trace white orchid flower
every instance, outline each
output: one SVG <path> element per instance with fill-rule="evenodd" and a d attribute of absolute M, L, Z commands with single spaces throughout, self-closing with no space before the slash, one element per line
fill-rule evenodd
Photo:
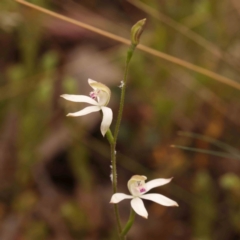
<path fill-rule="evenodd" d="M 113 116 L 112 110 L 110 108 L 106 107 L 109 102 L 111 94 L 111 92 L 109 88 L 105 85 L 99 82 L 97 82 L 91 79 L 88 79 L 88 84 L 92 87 L 94 91 L 90 92 L 90 98 L 89 96 L 81 95 L 74 95 L 64 94 L 60 96 L 64 98 L 65 99 L 74 102 L 82 102 L 90 104 L 94 106 L 89 106 L 77 112 L 67 114 L 67 116 L 69 116 L 76 117 L 85 115 L 90 113 L 99 111 L 101 110 L 103 114 L 103 118 L 102 120 L 100 129 L 103 136 L 105 135 L 111 124 Z"/>
<path fill-rule="evenodd" d="M 148 217 L 148 213 L 146 209 L 142 200 L 143 199 L 150 200 L 159 204 L 166 206 L 178 206 L 178 204 L 174 201 L 160 194 L 156 194 L 152 193 L 148 194 L 144 194 L 146 193 L 153 188 L 164 185 L 168 183 L 172 180 L 172 178 L 168 179 L 159 178 L 159 179 L 152 180 L 146 183 L 145 182 L 146 178 L 148 177 L 138 175 L 134 175 L 128 182 L 128 188 L 131 194 L 132 195 L 128 195 L 123 193 L 114 193 L 110 201 L 110 202 L 115 204 L 125 199 L 132 199 L 131 202 L 131 206 L 136 213 L 143 217 L 147 219 Z"/>

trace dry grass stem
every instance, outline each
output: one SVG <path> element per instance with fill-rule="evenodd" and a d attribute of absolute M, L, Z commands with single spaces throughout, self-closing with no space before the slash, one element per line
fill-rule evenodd
<path fill-rule="evenodd" d="M 221 75 L 214 72 L 198 66 L 170 55 L 156 50 L 146 46 L 139 44 L 138 47 L 139 49 L 152 55 L 168 61 L 176 64 L 209 77 L 219 82 L 223 83 L 239 90 L 240 90 L 240 84 L 237 82 L 229 78 L 222 76 Z M 129 45 L 130 41 L 129 40 L 119 36 L 100 29 L 92 26 L 62 15 L 35 5 L 22 0 L 17 0 L 15 1 L 19 3 L 46 14 L 64 21 L 70 23 L 101 35 L 121 43 Z"/>

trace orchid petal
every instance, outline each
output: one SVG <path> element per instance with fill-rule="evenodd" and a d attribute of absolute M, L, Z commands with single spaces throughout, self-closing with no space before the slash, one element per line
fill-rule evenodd
<path fill-rule="evenodd" d="M 142 199 L 150 200 L 157 203 L 162 205 L 165 206 L 178 206 L 178 204 L 174 201 L 160 194 L 146 194 L 141 196 Z"/>
<path fill-rule="evenodd" d="M 112 199 L 111 197 L 110 203 L 118 203 L 123 200 L 125 199 L 129 199 L 134 198 L 130 195 L 129 195 L 122 193 L 115 193 L 114 195 L 113 193 Z"/>
<path fill-rule="evenodd" d="M 107 106 L 107 103 L 108 105 L 110 99 L 110 95 L 106 92 L 104 91 L 100 91 L 97 98 L 98 100 L 98 104 L 101 106 Z"/>
<path fill-rule="evenodd" d="M 130 192 L 133 196 L 139 196 L 145 193 L 146 192 L 145 185 L 145 181 L 147 178 L 146 176 L 140 175 L 134 175 L 134 177 L 133 175 L 129 181 L 128 181 L 127 185 Z"/>
<path fill-rule="evenodd" d="M 91 86 L 92 83 L 94 83 L 98 82 L 89 78 L 88 80 L 88 84 Z"/>
<path fill-rule="evenodd" d="M 76 95 L 64 94 L 60 96 L 67 100 L 74 102 L 83 102 L 88 103 L 94 105 L 99 105 L 98 102 L 91 98 L 87 96 L 83 95 Z"/>
<path fill-rule="evenodd" d="M 86 115 L 90 113 L 100 111 L 101 108 L 97 106 L 91 106 L 87 107 L 80 111 L 74 113 L 70 113 L 66 115 L 68 116 L 76 117 Z"/>
<path fill-rule="evenodd" d="M 109 97 L 111 95 L 110 90 L 105 84 L 95 81 L 91 79 L 88 79 L 88 82 L 91 87 L 95 90 L 98 89 L 108 93 Z"/>
<path fill-rule="evenodd" d="M 143 201 L 140 198 L 136 197 L 138 198 L 133 198 L 131 201 L 131 206 L 136 213 L 141 216 L 147 219 L 148 217 L 148 213 L 144 205 Z"/>
<path fill-rule="evenodd" d="M 153 188 L 158 187 L 164 185 L 168 183 L 173 179 L 171 178 L 168 179 L 160 178 L 159 179 L 155 179 L 150 181 L 146 183 L 145 182 L 145 187 L 146 189 L 145 193 L 152 189 Z"/>
<path fill-rule="evenodd" d="M 98 98 L 99 105 L 105 106 L 107 105 L 109 101 L 111 96 L 111 92 L 109 88 L 105 85 L 99 82 L 97 82 L 91 79 L 88 79 L 88 82 L 91 87 L 95 90 L 100 90 Z"/>
<path fill-rule="evenodd" d="M 103 117 L 100 129 L 101 129 L 101 132 L 103 136 L 105 135 L 111 124 L 113 116 L 112 110 L 110 108 L 106 107 L 101 107 L 103 113 Z"/>

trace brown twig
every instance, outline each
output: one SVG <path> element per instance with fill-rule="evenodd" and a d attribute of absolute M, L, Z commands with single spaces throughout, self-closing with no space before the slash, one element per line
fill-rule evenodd
<path fill-rule="evenodd" d="M 139 44 L 137 48 L 152 55 L 173 63 L 204 75 L 209 77 L 219 82 L 220 82 L 237 89 L 240 90 L 240 84 L 237 82 L 229 78 L 223 76 L 214 72 L 198 66 L 167 54 L 156 50 L 146 46 Z M 22 0 L 17 0 L 15 1 L 19 3 L 41 12 L 70 23 L 101 35 L 119 42 L 129 45 L 130 41 L 124 38 L 108 32 L 89 25 L 64 16 L 62 15 L 35 5 Z"/>

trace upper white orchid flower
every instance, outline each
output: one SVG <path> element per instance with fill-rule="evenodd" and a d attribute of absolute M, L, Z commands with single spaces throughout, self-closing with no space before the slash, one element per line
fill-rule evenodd
<path fill-rule="evenodd" d="M 143 217 L 147 219 L 148 217 L 148 213 L 146 209 L 142 200 L 143 199 L 150 200 L 162 205 L 167 206 L 178 206 L 178 204 L 174 201 L 160 194 L 156 194 L 152 193 L 148 194 L 144 194 L 146 193 L 153 188 L 164 185 L 168 183 L 172 180 L 172 178 L 168 179 L 159 178 L 159 179 L 152 180 L 146 183 L 145 182 L 146 178 L 148 177 L 138 175 L 134 175 L 128 182 L 128 188 L 131 194 L 132 195 L 128 195 L 123 193 L 115 193 L 112 197 L 110 203 L 118 203 L 123 200 L 126 199 L 132 199 L 131 202 L 131 206 L 136 213 Z"/>
<path fill-rule="evenodd" d="M 60 96 L 64 98 L 65 99 L 74 102 L 84 102 L 93 105 L 85 108 L 80 111 L 74 113 L 70 113 L 66 115 L 69 116 L 76 117 L 85 115 L 90 113 L 95 112 L 102 110 L 103 116 L 100 129 L 103 136 L 104 136 L 109 128 L 112 121 L 113 115 L 112 111 L 110 108 L 106 107 L 109 102 L 111 94 L 111 92 L 109 88 L 105 85 L 99 82 L 97 82 L 91 79 L 88 79 L 88 84 L 92 87 L 94 91 L 90 92 L 90 98 L 89 96 L 81 95 L 74 95 L 64 94 Z"/>

